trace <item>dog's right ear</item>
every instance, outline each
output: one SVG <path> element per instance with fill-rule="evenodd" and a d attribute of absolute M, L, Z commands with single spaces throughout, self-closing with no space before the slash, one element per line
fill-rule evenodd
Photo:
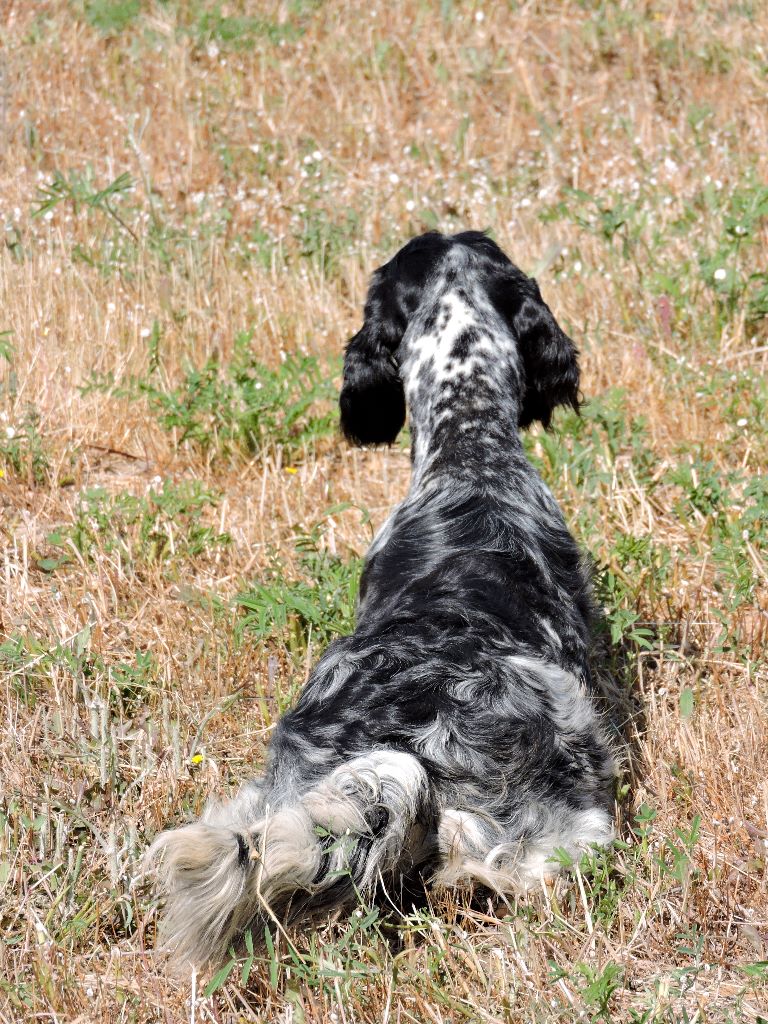
<path fill-rule="evenodd" d="M 492 300 L 517 339 L 524 373 L 524 390 L 519 422 L 520 428 L 525 428 L 538 420 L 548 429 L 555 407 L 562 405 L 568 405 L 578 412 L 580 404 L 579 389 L 580 375 L 577 350 L 573 342 L 560 327 L 541 295 L 537 282 L 527 277 L 515 265 L 510 264 L 494 276 L 489 289 Z"/>
<path fill-rule="evenodd" d="M 405 422 L 406 409 L 403 385 L 394 356 L 405 328 L 405 321 L 399 323 L 392 296 L 388 296 L 378 273 L 371 287 L 365 309 L 365 321 L 363 327 L 350 341 L 345 352 L 343 384 L 340 396 L 341 428 L 346 438 L 355 444 L 364 445 L 393 443 Z"/>

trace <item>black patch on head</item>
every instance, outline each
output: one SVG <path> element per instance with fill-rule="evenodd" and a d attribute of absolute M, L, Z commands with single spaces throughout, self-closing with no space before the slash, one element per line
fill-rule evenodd
<path fill-rule="evenodd" d="M 463 362 L 469 357 L 472 348 L 477 339 L 477 332 L 472 328 L 467 328 L 459 334 L 455 340 L 450 354 L 453 359 Z"/>

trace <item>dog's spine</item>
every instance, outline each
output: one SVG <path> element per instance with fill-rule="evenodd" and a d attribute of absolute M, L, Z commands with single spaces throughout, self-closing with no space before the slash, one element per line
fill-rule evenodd
<path fill-rule="evenodd" d="M 177 962 L 201 965 L 220 957 L 249 929 L 256 944 L 263 938 L 264 926 L 283 919 L 290 910 L 306 913 L 346 903 L 370 891 L 380 879 L 407 865 L 408 854 L 422 833 L 417 824 L 427 812 L 429 797 L 427 775 L 417 759 L 406 753 L 385 749 L 345 762 L 316 786 L 294 798 L 251 783 L 230 803 L 209 807 L 199 822 L 159 835 L 148 855 L 158 873 L 167 901 L 159 929 L 160 943 Z"/>

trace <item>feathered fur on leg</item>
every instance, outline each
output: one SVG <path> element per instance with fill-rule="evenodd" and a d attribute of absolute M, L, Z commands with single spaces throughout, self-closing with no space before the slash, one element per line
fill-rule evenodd
<path fill-rule="evenodd" d="M 343 904 L 372 889 L 379 877 L 395 871 L 408 857 L 409 836 L 428 803 L 427 775 L 412 755 L 382 749 L 346 762 L 317 786 L 287 803 L 272 807 L 256 786 L 248 786 L 231 802 L 208 808 L 200 822 L 159 835 L 148 855 L 156 863 L 166 897 L 166 909 L 160 925 L 160 944 L 182 962 L 201 964 L 220 957 L 250 927 L 257 943 L 270 917 L 290 916 L 292 905 L 309 914 L 330 903 Z"/>

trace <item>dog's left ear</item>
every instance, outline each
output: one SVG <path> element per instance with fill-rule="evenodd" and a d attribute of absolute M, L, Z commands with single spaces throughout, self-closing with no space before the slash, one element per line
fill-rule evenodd
<path fill-rule="evenodd" d="M 342 432 L 349 441 L 361 445 L 393 443 L 404 424 L 406 413 L 404 390 L 394 355 L 406 327 L 404 318 L 398 318 L 394 299 L 380 271 L 374 275 L 365 308 L 365 320 L 362 328 L 347 345 L 344 362 L 343 384 L 339 399 Z"/>
<path fill-rule="evenodd" d="M 539 420 L 545 428 L 549 427 L 554 409 L 559 405 L 568 405 L 578 412 L 580 374 L 577 349 L 572 341 L 559 326 L 549 308 L 542 298 L 537 282 L 516 272 L 514 283 L 507 282 L 506 293 L 499 304 L 517 339 L 525 377 L 525 384 L 519 426 L 524 428 Z"/>

